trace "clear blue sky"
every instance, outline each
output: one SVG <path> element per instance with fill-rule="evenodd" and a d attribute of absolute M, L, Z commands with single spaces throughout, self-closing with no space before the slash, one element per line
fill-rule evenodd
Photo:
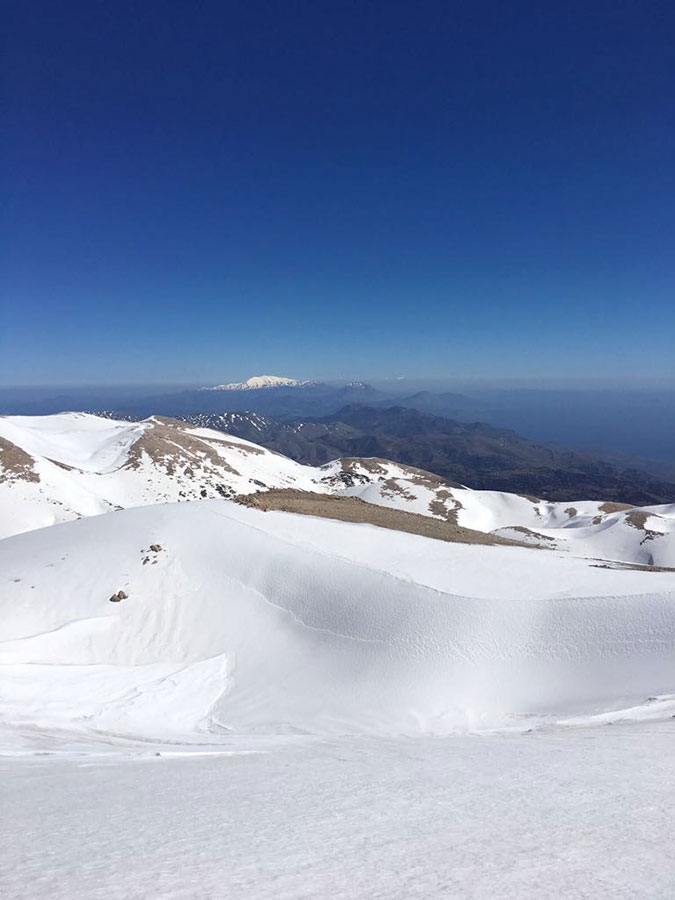
<path fill-rule="evenodd" d="M 3 156 L 2 324 L 0 378 L 4 384 L 147 382 L 219 382 L 262 372 L 313 378 L 412 376 L 635 377 L 672 374 L 675 365 L 674 6 L 671 2 L 446 2 L 357 0 L 157 2 L 30 2 L 12 4 L 5 33 L 4 89 L 8 135 Z"/>

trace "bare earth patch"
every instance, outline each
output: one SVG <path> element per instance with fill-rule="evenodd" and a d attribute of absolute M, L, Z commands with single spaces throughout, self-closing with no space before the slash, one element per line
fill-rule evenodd
<path fill-rule="evenodd" d="M 521 543 L 459 526 L 447 521 L 442 521 L 413 513 L 373 505 L 354 497 L 341 497 L 289 489 L 273 489 L 268 492 L 239 496 L 236 501 L 249 507 L 266 511 L 271 510 L 289 512 L 357 523 L 362 523 L 423 536 L 448 542 L 489 545 L 505 545 L 523 547 Z"/>
<path fill-rule="evenodd" d="M 429 510 L 433 515 L 441 517 L 447 521 L 458 527 L 458 511 L 463 508 L 461 502 L 455 499 L 451 493 L 447 490 L 439 489 L 436 493 L 436 498 L 429 503 Z M 446 505 L 449 499 L 454 505 L 450 508 Z"/>
<path fill-rule="evenodd" d="M 528 494 L 518 493 L 514 495 L 524 499 L 534 504 L 542 503 L 541 498 Z M 537 510 L 537 514 L 541 515 L 540 514 Z"/>
<path fill-rule="evenodd" d="M 621 570 L 633 570 L 649 572 L 674 572 L 675 568 L 635 563 L 622 562 L 618 561 L 604 561 L 590 564 L 594 568 Z"/>
<path fill-rule="evenodd" d="M 609 514 L 633 509 L 634 507 L 628 504 L 610 501 L 608 501 L 601 504 L 598 508 L 600 512 Z"/>
<path fill-rule="evenodd" d="M 152 428 L 146 430 L 130 449 L 126 468 L 140 468 L 144 452 L 156 464 L 162 466 L 170 476 L 178 469 L 182 470 L 191 465 L 215 476 L 224 471 L 236 475 L 240 474 L 226 462 L 208 442 L 185 432 L 183 423 L 173 420 L 154 417 Z"/>
<path fill-rule="evenodd" d="M 526 536 L 535 538 L 542 541 L 554 542 L 555 538 L 554 537 L 537 532 L 525 526 L 519 525 L 509 526 L 509 530 L 522 534 Z"/>
<path fill-rule="evenodd" d="M 626 523 L 637 530 L 642 531 L 645 535 L 641 544 L 648 540 L 652 540 L 661 536 L 660 532 L 650 529 L 646 527 L 646 521 L 650 518 L 650 514 L 638 509 L 632 509 L 626 516 Z"/>
<path fill-rule="evenodd" d="M 389 497 L 399 496 L 407 502 L 413 502 L 417 499 L 415 495 L 411 493 L 394 478 L 390 478 L 380 483 L 381 485 L 381 491 L 384 496 L 391 496 Z"/>
<path fill-rule="evenodd" d="M 0 437 L 0 482 L 18 480 L 33 482 L 40 482 L 39 473 L 35 470 L 33 458 L 22 449 L 4 438 Z"/>

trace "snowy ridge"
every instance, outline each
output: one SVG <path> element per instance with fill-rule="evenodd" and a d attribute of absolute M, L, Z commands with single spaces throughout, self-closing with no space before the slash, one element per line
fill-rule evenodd
<path fill-rule="evenodd" d="M 646 699 L 673 694 L 672 655 L 675 650 L 675 574 L 603 570 L 562 553 L 536 553 L 526 549 L 450 544 L 360 525 L 248 509 L 221 500 L 140 508 L 37 531 L 0 542 L 0 615 L 5 626 L 0 651 L 0 721 L 11 723 L 10 732 L 32 730 L 173 740 L 208 735 L 209 742 L 231 733 L 412 734 L 527 727 L 634 707 L 633 716 L 653 713 Z M 112 604 L 109 597 L 121 589 L 128 597 Z"/>
<path fill-rule="evenodd" d="M 593 501 L 554 503 L 516 494 L 471 490 L 419 469 L 379 459 L 344 458 L 319 467 L 303 465 L 242 438 L 175 420 L 154 416 L 142 422 L 116 421 L 78 412 L 44 417 L 0 417 L 0 537 L 86 516 L 155 503 L 231 497 L 279 488 L 356 497 L 368 503 L 425 516 L 530 545 L 566 551 L 576 556 L 615 563 L 675 568 L 675 505 L 637 508 Z M 247 416 L 253 426 L 264 427 L 265 418 Z"/>
<path fill-rule="evenodd" d="M 68 413 L 46 417 L 0 417 L 0 458 L 0 537 L 86 516 L 95 515 L 118 509 L 162 502 L 234 496 L 274 487 L 291 487 L 316 491 L 321 473 L 244 440 L 207 429 L 195 428 L 175 420 L 152 417 L 140 423 L 118 422 L 81 413 Z"/>
<path fill-rule="evenodd" d="M 356 496 L 367 502 L 454 522 L 460 526 L 522 542 L 567 551 L 577 556 L 650 566 L 675 567 L 675 504 L 637 508 L 596 501 L 550 502 L 516 494 L 492 491 L 481 491 L 448 484 L 428 473 L 406 473 L 402 478 L 397 475 L 394 464 L 382 463 L 381 478 L 366 484 L 356 483 L 343 491 L 346 495 Z M 363 475 L 367 461 L 342 461 L 351 472 Z"/>
<path fill-rule="evenodd" d="M 315 384 L 315 382 L 307 381 L 301 381 L 285 377 L 270 375 L 262 375 L 248 378 L 245 382 L 224 384 L 205 389 L 209 390 L 244 391 L 252 390 L 269 389 L 283 387 L 305 387 Z"/>

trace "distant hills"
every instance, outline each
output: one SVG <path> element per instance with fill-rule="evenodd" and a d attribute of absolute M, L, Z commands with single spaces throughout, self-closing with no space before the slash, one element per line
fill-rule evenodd
<path fill-rule="evenodd" d="M 284 422 L 255 413 L 194 414 L 183 417 L 193 424 L 224 431 L 257 443 L 304 463 L 319 465 L 342 456 L 379 457 L 423 469 L 447 479 L 478 489 L 516 492 L 562 501 L 584 498 L 615 501 L 640 505 L 675 502 L 675 484 L 655 478 L 634 468 L 623 468 L 588 454 L 580 453 L 562 446 L 531 441 L 510 430 L 479 423 L 465 423 L 402 406 L 382 407 L 349 404 L 329 416 Z"/>
<path fill-rule="evenodd" d="M 157 413 L 170 416 L 187 415 L 200 412 L 211 413 L 242 411 L 253 412 L 282 419 L 327 415 L 350 403 L 374 403 L 387 401 L 388 395 L 362 382 L 352 382 L 342 385 L 308 381 L 299 381 L 279 376 L 253 376 L 244 382 L 220 385 L 215 387 L 140 398 L 126 404 L 126 410 L 144 417 Z"/>
<path fill-rule="evenodd" d="M 53 395 L 34 396 L 31 392 L 0 392 L 0 414 L 23 415 L 42 415 L 84 409 L 96 411 L 110 409 L 141 418 L 159 414 L 167 416 L 244 411 L 256 413 L 282 420 L 331 415 L 346 405 L 356 403 L 373 406 L 404 405 L 439 414 L 462 418 L 480 419 L 483 406 L 480 401 L 458 394 L 423 391 L 404 395 L 378 389 L 362 381 L 352 381 L 342 384 L 307 381 L 272 375 L 255 375 L 244 381 L 172 391 L 103 388 L 56 390 Z"/>
<path fill-rule="evenodd" d="M 340 384 L 306 381 L 275 375 L 255 375 L 242 382 L 145 394 L 141 389 L 87 389 L 54 395 L 0 392 L 0 412 L 38 415 L 77 409 L 93 411 L 112 410 L 117 418 L 142 419 L 152 415 L 182 418 L 236 434 L 304 462 L 318 465 L 342 455 L 374 455 L 397 460 L 479 488 L 526 492 L 561 501 L 581 496 L 640 504 L 675 501 L 675 459 L 670 452 L 674 408 L 669 393 L 646 393 L 506 391 L 498 395 L 485 393 L 470 396 L 455 392 L 422 390 L 400 393 L 356 381 Z"/>

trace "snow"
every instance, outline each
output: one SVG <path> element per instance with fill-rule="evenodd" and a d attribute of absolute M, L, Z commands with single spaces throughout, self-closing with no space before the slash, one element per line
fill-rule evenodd
<path fill-rule="evenodd" d="M 115 754 L 0 760 L 3 815 L 0 824 L 3 860 L 0 888 L 4 900 L 196 900 L 225 897 L 229 900 L 364 900 L 438 900 L 542 900 L 670 900 L 675 882 L 675 864 L 671 850 L 675 803 L 674 727 L 671 722 L 492 736 L 405 739 L 351 738 L 330 741 L 286 740 L 247 753 L 249 742 L 218 755 L 167 756 Z"/>
<path fill-rule="evenodd" d="M 670 846 L 675 819 L 675 674 L 675 571 L 607 568 L 581 556 L 596 553 L 670 559 L 675 505 L 606 513 L 595 503 L 551 504 L 512 495 L 448 487 L 392 463 L 352 460 L 353 488 L 344 488 L 341 462 L 314 470 L 222 433 L 188 427 L 190 477 L 142 453 L 137 469 L 126 465 L 140 437 L 164 434 L 159 420 L 125 424 L 74 413 L 40 420 L 0 419 L 0 434 L 30 452 L 41 481 L 8 478 L 0 487 L 2 526 L 12 536 L 0 541 L 0 839 L 3 849 L 0 890 L 3 900 L 182 900 L 215 896 L 246 900 L 397 898 L 659 900 L 672 897 L 675 872 Z M 215 479 L 237 491 L 275 485 L 357 494 L 373 502 L 430 515 L 456 512 L 460 523 L 504 532 L 518 525 L 555 536 L 555 550 L 448 543 L 366 525 L 256 510 L 221 499 L 158 503 L 212 487 Z M 79 520 L 15 534 L 59 518 Z M 108 602 L 121 589 L 128 598 Z"/>
<path fill-rule="evenodd" d="M 646 698 L 673 694 L 672 657 L 675 647 L 675 574 L 603 569 L 561 553 L 506 547 L 451 544 L 363 525 L 250 509 L 225 500 L 137 508 L 34 532 L 0 541 L 0 618 L 5 626 L 0 653 L 0 721 L 24 728 L 163 740 L 216 739 L 224 733 L 431 734 L 529 727 L 644 705 Z M 129 599 L 112 605 L 107 598 L 122 588 Z"/>
<path fill-rule="evenodd" d="M 84 516 L 98 515 L 117 509 L 169 501 L 218 496 L 223 489 L 231 495 L 251 493 L 269 487 L 292 487 L 304 490 L 328 490 L 320 485 L 324 474 L 321 470 L 305 466 L 244 440 L 219 432 L 176 424 L 169 428 L 153 417 L 141 423 L 119 422 L 79 413 L 68 413 L 53 416 L 0 418 L 0 435 L 31 454 L 39 482 L 21 478 L 0 480 L 0 538 Z M 160 434 L 165 459 L 154 459 L 144 450 L 132 465 L 129 454 L 139 439 L 156 432 Z M 193 445 L 188 452 L 173 440 L 173 433 L 192 440 Z"/>
<path fill-rule="evenodd" d="M 128 451 L 133 444 L 150 426 L 145 423 L 132 423 L 116 421 L 82 413 L 66 413 L 52 416 L 22 416 L 0 417 L 0 436 L 17 445 L 33 456 L 42 457 L 85 471 L 103 474 L 116 470 L 126 459 Z"/>
<path fill-rule="evenodd" d="M 234 391 L 255 390 L 282 387 L 301 387 L 310 385 L 313 382 L 305 381 L 300 381 L 285 377 L 269 375 L 249 377 L 245 382 L 222 384 L 208 389 L 211 390 L 225 390 Z"/>
<path fill-rule="evenodd" d="M 382 460 L 349 460 L 348 471 L 340 459 L 320 467 L 305 466 L 250 442 L 222 432 L 178 423 L 168 426 L 154 416 L 141 423 L 120 422 L 80 413 L 69 413 L 53 416 L 0 418 L 0 436 L 28 452 L 40 482 L 11 477 L 3 481 L 0 468 L 0 537 L 117 509 L 164 502 L 252 493 L 270 488 L 286 488 L 359 497 L 366 502 L 427 516 L 455 519 L 460 526 L 502 536 L 526 544 L 539 544 L 584 558 L 650 566 L 675 567 L 675 505 L 644 507 L 644 524 L 629 511 L 608 512 L 598 500 L 553 503 L 508 493 L 454 487 L 425 472 Z M 154 459 L 144 450 L 132 464 L 131 456 L 140 438 L 158 435 L 164 452 Z M 193 440 L 188 450 L 177 443 L 178 438 Z M 353 486 L 346 486 L 344 475 L 352 479 Z"/>
<path fill-rule="evenodd" d="M 645 507 L 642 511 L 649 514 L 642 528 L 631 522 L 631 511 L 606 512 L 602 501 L 586 501 L 548 502 L 515 494 L 420 483 L 392 463 L 384 465 L 382 480 L 365 485 L 358 484 L 343 491 L 367 502 L 442 519 L 450 512 L 460 526 L 504 537 L 527 544 L 535 543 L 566 551 L 578 557 L 675 568 L 675 505 Z"/>

